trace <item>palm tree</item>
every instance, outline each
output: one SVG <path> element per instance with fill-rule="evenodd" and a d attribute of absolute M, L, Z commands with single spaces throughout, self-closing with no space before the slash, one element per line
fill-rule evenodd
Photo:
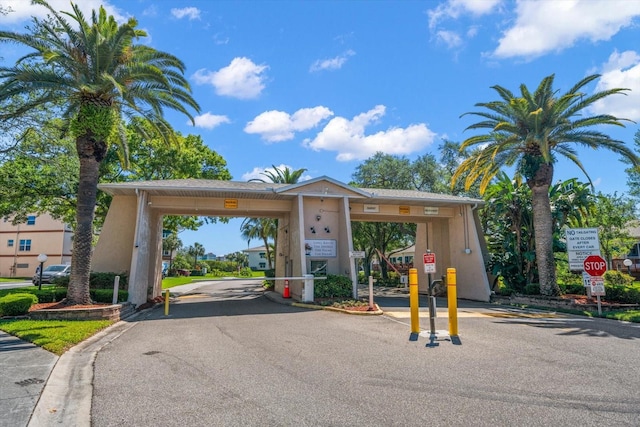
<path fill-rule="evenodd" d="M 163 250 L 169 252 L 170 261 L 169 266 L 169 271 L 173 270 L 173 258 L 175 251 L 182 247 L 182 242 L 180 238 L 174 233 L 167 235 L 163 240 Z"/>
<path fill-rule="evenodd" d="M 76 4 L 71 4 L 72 12 L 57 12 L 44 0 L 32 1 L 48 9 L 50 17 L 45 20 L 34 18 L 30 34 L 0 31 L 0 41 L 14 42 L 32 49 L 11 67 L 0 67 L 0 104 L 22 94 L 26 100 L 23 104 L 7 113 L 0 113 L 0 120 L 8 120 L 43 106 L 57 107 L 62 104 L 62 116 L 75 139 L 80 165 L 72 268 L 67 296 L 67 303 L 87 304 L 91 302 L 89 291 L 94 213 L 100 165 L 111 143 L 121 143 L 126 159 L 126 145 L 123 118 L 141 116 L 153 123 L 155 131 L 169 141 L 174 137 L 169 124 L 163 117 L 164 108 L 174 109 L 193 119 L 187 108 L 199 111 L 199 106 L 191 96 L 189 84 L 183 75 L 185 66 L 177 57 L 134 42 L 138 38 L 147 36 L 145 32 L 137 28 L 137 21 L 133 18 L 120 25 L 101 6 L 97 14 L 94 9 L 90 21 L 86 20 Z"/>
<path fill-rule="evenodd" d="M 536 255 L 541 295 L 556 295 L 560 292 L 556 282 L 555 265 L 553 254 L 553 222 L 550 205 L 549 192 L 557 156 L 562 156 L 573 162 L 584 171 L 573 145 L 595 149 L 606 148 L 627 158 L 635 165 L 640 164 L 640 159 L 622 142 L 592 128 L 602 125 L 624 126 L 623 119 L 610 115 L 589 115 L 584 112 L 597 101 L 614 94 L 623 94 L 627 89 L 614 88 L 588 95 L 580 91 L 600 75 L 593 75 L 583 78 L 564 94 L 560 95 L 553 89 L 554 74 L 544 78 L 533 95 L 524 84 L 520 86 L 520 96 L 516 96 L 508 90 L 500 86 L 492 86 L 502 100 L 475 104 L 489 111 L 476 111 L 463 114 L 480 116 L 483 120 L 471 125 L 466 129 L 480 129 L 488 132 L 466 139 L 461 146 L 462 150 L 475 146 L 480 149 L 463 162 L 452 177 L 452 184 L 466 173 L 465 184 L 466 189 L 480 178 L 480 193 L 484 191 L 495 176 L 504 166 L 515 166 L 518 173 L 522 174 L 531 191 Z"/>
<path fill-rule="evenodd" d="M 252 239 L 259 238 L 264 242 L 266 249 L 268 268 L 272 269 L 272 257 L 270 245 L 268 244 L 269 239 L 273 239 L 273 248 L 277 247 L 277 233 L 278 227 L 277 220 L 273 219 L 257 218 L 246 218 L 241 225 L 241 231 L 242 235 L 248 242 Z M 286 166 L 282 169 L 272 165 L 273 171 L 268 170 L 260 174 L 268 178 L 268 181 L 260 178 L 251 179 L 250 181 L 292 184 L 297 183 L 302 175 L 308 169 L 304 168 L 293 170 Z"/>
<path fill-rule="evenodd" d="M 261 174 L 267 177 L 270 181 L 266 181 L 262 179 L 253 179 L 249 181 L 269 182 L 276 183 L 294 184 L 298 182 L 303 173 L 308 169 L 304 168 L 293 170 L 286 166 L 282 169 L 279 168 L 272 164 L 273 171 L 267 170 Z"/>
<path fill-rule="evenodd" d="M 267 218 L 247 218 L 242 222 L 240 230 L 243 238 L 247 239 L 248 244 L 253 239 L 261 239 L 264 244 L 266 253 L 268 269 L 273 269 L 271 251 L 271 246 L 269 243 L 269 239 L 276 235 L 277 231 L 277 224 L 275 220 Z"/>
<path fill-rule="evenodd" d="M 186 253 L 194 258 L 193 270 L 197 268 L 197 261 L 198 257 L 204 256 L 205 252 L 205 249 L 203 245 L 197 242 L 196 242 L 191 246 L 189 246 Z"/>

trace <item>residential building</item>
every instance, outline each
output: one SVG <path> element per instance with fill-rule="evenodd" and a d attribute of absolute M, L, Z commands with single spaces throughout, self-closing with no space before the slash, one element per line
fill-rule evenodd
<path fill-rule="evenodd" d="M 46 254 L 48 258 L 44 265 L 59 264 L 70 264 L 72 253 L 72 229 L 62 222 L 53 218 L 49 214 L 29 215 L 26 222 L 14 225 L 9 217 L 0 219 L 0 277 L 31 277 L 39 264 L 37 258 L 39 254 Z"/>
<path fill-rule="evenodd" d="M 268 270 L 268 265 L 266 249 L 264 245 L 257 247 L 251 248 L 241 251 L 247 254 L 248 258 L 248 264 L 250 269 L 257 271 Z"/>

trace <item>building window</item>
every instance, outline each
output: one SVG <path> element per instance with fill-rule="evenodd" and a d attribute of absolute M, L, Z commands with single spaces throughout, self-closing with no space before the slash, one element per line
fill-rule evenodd
<path fill-rule="evenodd" d="M 266 254 L 264 252 L 260 252 L 262 253 L 259 253 L 259 257 L 262 259 L 266 258 Z"/>
<path fill-rule="evenodd" d="M 259 264 L 259 268 L 261 269 L 265 269 L 266 267 L 266 263 L 262 262 L 260 263 Z"/>
<path fill-rule="evenodd" d="M 19 251 L 30 251 L 31 249 L 31 239 L 21 239 L 19 242 Z"/>
<path fill-rule="evenodd" d="M 164 250 L 162 254 L 163 257 L 169 257 L 171 254 L 172 253 L 168 250 Z"/>
<path fill-rule="evenodd" d="M 9 239 L 7 243 L 8 248 L 9 247 L 13 247 L 14 245 L 14 241 L 13 239 Z"/>
<path fill-rule="evenodd" d="M 30 216 L 28 216 L 27 219 L 26 225 L 35 225 L 36 217 L 32 215 Z"/>
<path fill-rule="evenodd" d="M 29 264 L 27 263 L 18 263 L 16 266 L 16 268 L 21 269 L 27 269 L 29 268 Z"/>

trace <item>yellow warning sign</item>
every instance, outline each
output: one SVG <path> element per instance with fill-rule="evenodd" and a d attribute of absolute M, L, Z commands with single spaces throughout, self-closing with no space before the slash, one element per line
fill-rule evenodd
<path fill-rule="evenodd" d="M 238 200 L 236 199 L 224 199 L 224 208 L 227 209 L 237 209 L 238 207 Z"/>

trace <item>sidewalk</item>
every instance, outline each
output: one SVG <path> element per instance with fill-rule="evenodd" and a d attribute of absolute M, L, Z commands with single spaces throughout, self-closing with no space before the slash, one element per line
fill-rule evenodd
<path fill-rule="evenodd" d="M 32 344 L 19 339 L 0 330 L 0 413 L 4 415 L 0 419 L 0 427 L 21 427 L 26 426 L 54 367 L 59 360 L 58 356 Z"/>

